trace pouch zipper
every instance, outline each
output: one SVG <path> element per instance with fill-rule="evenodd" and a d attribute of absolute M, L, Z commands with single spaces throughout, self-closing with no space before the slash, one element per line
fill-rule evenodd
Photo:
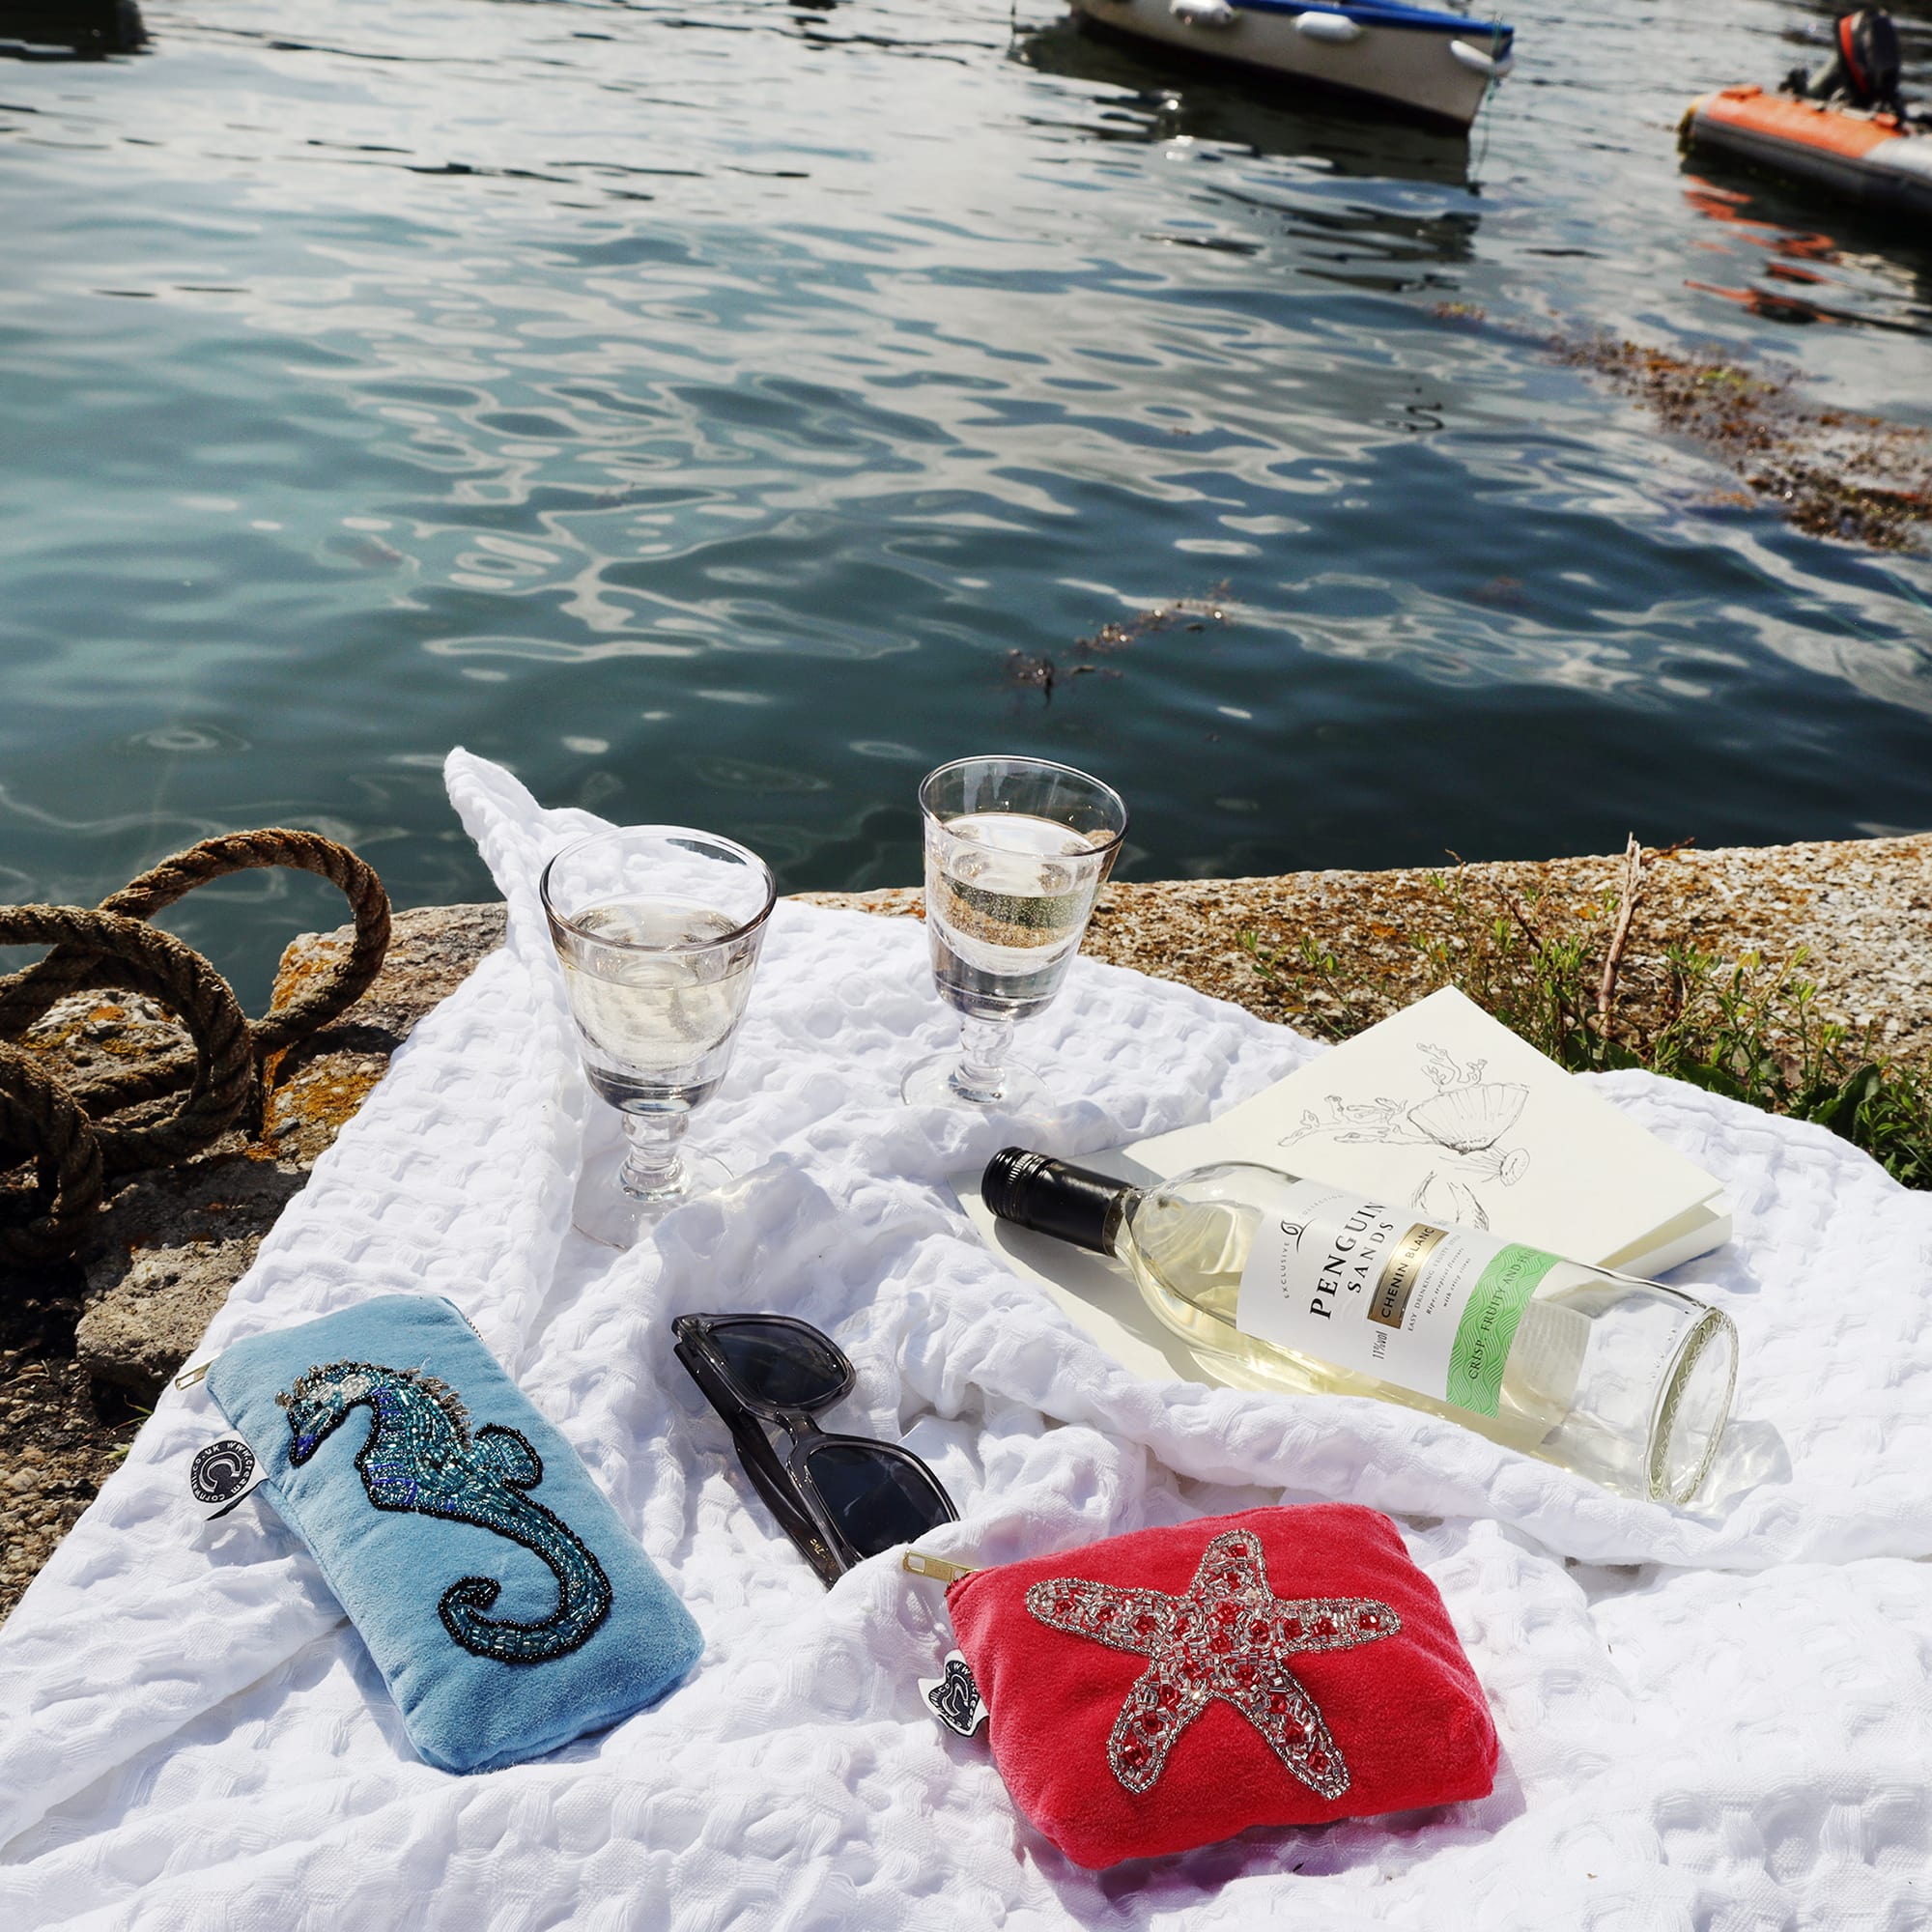
<path fill-rule="evenodd" d="M 902 1568 L 905 1572 L 940 1582 L 949 1586 L 976 1573 L 977 1567 L 958 1564 L 914 1549 L 908 1549 L 902 1558 Z"/>

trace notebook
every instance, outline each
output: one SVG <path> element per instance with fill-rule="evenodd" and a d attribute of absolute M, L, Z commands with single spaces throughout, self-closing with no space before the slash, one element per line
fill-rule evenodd
<path fill-rule="evenodd" d="M 1100 1152 L 1067 1156 L 1099 1171 L 1146 1182 L 1223 1159 L 1252 1161 L 1410 1205 L 1428 1218 L 1482 1227 L 1532 1246 L 1631 1274 L 1656 1275 L 1724 1243 L 1731 1235 L 1731 1208 L 1717 1181 L 1452 988 L 1445 987 L 1355 1037 L 1213 1121 Z M 1156 1320 L 1124 1271 L 1096 1257 L 994 1219 L 980 1197 L 978 1172 L 953 1178 L 953 1188 L 978 1231 L 1019 1275 L 1038 1283 L 1122 1365 L 1146 1375 L 1214 1380 L 1210 1368 Z"/>

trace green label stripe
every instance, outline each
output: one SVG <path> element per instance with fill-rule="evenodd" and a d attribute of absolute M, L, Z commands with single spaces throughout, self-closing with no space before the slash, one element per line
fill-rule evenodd
<path fill-rule="evenodd" d="M 1500 1386 L 1509 1351 L 1523 1309 L 1540 1282 L 1560 1258 L 1526 1246 L 1513 1244 L 1503 1248 L 1485 1268 L 1463 1312 L 1451 1350 L 1445 1396 L 1451 1404 L 1486 1417 L 1497 1417 Z"/>

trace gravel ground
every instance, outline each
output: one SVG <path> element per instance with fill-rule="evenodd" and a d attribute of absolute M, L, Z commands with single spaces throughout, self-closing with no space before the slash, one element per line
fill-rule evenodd
<path fill-rule="evenodd" d="M 0 1616 L 5 1614 L 122 1459 L 145 1412 L 121 1390 L 97 1385 L 74 1357 L 73 1329 L 81 1308 L 81 1280 L 77 1268 L 66 1277 L 0 1275 Z"/>
<path fill-rule="evenodd" d="M 1665 947 L 1686 941 L 1730 961 L 1753 950 L 1776 962 L 1807 951 L 1800 972 L 1819 985 L 1819 1005 L 1828 1015 L 1872 1029 L 1886 1051 L 1899 1058 L 1932 1061 L 1932 833 L 1907 837 L 1701 852 L 1690 847 L 1652 861 L 1624 969 L 1637 998 L 1660 980 Z M 1334 1003 L 1262 979 L 1241 936 L 1291 954 L 1305 934 L 1332 952 L 1370 1020 L 1398 1009 L 1436 983 L 1419 941 L 1451 939 L 1454 926 L 1435 868 L 1372 872 L 1321 871 L 1263 878 L 1111 885 L 1102 893 L 1082 950 L 1091 956 L 1181 982 L 1271 1018 L 1323 1032 L 1336 1017 Z M 1618 857 L 1469 865 L 1461 873 L 1470 902 L 1499 911 L 1499 892 L 1535 896 L 1534 917 L 1553 934 L 1590 916 L 1622 871 Z M 902 887 L 865 894 L 802 895 L 812 903 L 859 907 L 887 915 L 920 916 L 923 895 Z"/>

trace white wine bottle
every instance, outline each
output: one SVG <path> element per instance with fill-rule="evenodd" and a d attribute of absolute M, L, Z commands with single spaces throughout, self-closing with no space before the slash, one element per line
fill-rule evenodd
<path fill-rule="evenodd" d="M 1736 1331 L 1725 1314 L 1665 1285 L 1618 1275 L 1478 1231 L 1421 1218 L 1413 1209 L 1251 1163 L 1217 1163 L 1142 1187 L 1020 1148 L 1006 1148 L 986 1167 L 981 1195 L 995 1216 L 1124 1263 L 1156 1316 L 1241 1385 L 1373 1395 L 1441 1414 L 1624 1492 L 1682 1506 L 1705 1480 L 1729 1413 L 1735 1378 Z"/>

